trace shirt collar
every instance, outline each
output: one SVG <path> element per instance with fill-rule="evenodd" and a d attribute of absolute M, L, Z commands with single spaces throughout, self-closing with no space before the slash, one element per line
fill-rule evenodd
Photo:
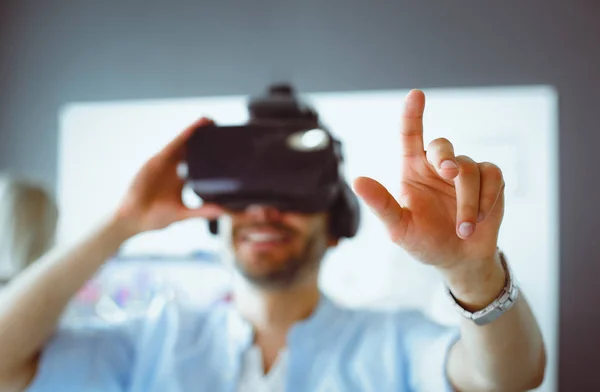
<path fill-rule="evenodd" d="M 293 340 L 301 340 L 307 338 L 313 339 L 324 334 L 324 332 L 330 330 L 334 323 L 341 315 L 341 311 L 326 294 L 321 293 L 317 306 L 311 315 L 304 320 L 297 322 L 291 329 L 288 335 Z M 238 347 L 245 349 L 251 346 L 254 338 L 254 331 L 252 325 L 245 319 L 240 314 L 232 304 L 228 309 L 227 326 L 229 335 Z"/>
<path fill-rule="evenodd" d="M 330 299 L 322 292 L 317 306 L 314 312 L 309 317 L 304 320 L 300 321 L 293 326 L 290 332 L 292 338 L 297 340 L 307 338 L 313 339 L 318 336 L 321 336 L 333 326 L 334 322 L 340 315 L 340 311 Z"/>

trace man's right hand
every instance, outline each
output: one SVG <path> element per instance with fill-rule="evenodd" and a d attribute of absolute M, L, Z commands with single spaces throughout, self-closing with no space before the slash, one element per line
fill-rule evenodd
<path fill-rule="evenodd" d="M 195 217 L 214 219 L 224 212 L 218 206 L 206 204 L 196 209 L 187 208 L 182 202 L 182 193 L 185 181 L 178 176 L 177 167 L 185 157 L 185 143 L 197 127 L 213 123 L 207 119 L 202 119 L 187 128 L 164 148 L 144 164 L 135 177 L 115 214 L 80 241 L 68 248 L 56 248 L 46 254 L 9 283 L 0 293 L 0 390 L 22 390 L 35 376 L 39 354 L 55 331 L 60 317 L 68 303 L 109 257 L 114 254 L 126 239 L 141 232 L 161 229 L 177 221 Z"/>
<path fill-rule="evenodd" d="M 175 222 L 194 217 L 213 219 L 221 215 L 224 210 L 213 204 L 205 204 L 198 208 L 191 209 L 184 205 L 182 198 L 182 192 L 184 185 L 184 180 L 178 176 L 177 169 L 179 164 L 185 157 L 185 143 L 198 127 L 213 124 L 212 120 L 203 118 L 188 127 L 165 147 L 144 164 L 132 182 L 116 213 L 116 219 L 126 224 L 132 235 L 147 231 L 162 229 Z"/>

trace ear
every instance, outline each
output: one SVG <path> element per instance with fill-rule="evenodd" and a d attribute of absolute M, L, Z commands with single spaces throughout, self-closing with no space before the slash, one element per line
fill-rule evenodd
<path fill-rule="evenodd" d="M 330 236 L 328 240 L 328 247 L 336 247 L 339 243 L 339 238 L 335 238 Z"/>

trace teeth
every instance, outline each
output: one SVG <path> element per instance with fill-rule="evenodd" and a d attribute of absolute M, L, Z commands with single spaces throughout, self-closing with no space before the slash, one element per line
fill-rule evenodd
<path fill-rule="evenodd" d="M 247 234 L 247 239 L 251 241 L 257 242 L 261 242 L 274 241 L 280 240 L 284 237 L 283 236 L 275 234 L 261 233 L 251 233 Z"/>

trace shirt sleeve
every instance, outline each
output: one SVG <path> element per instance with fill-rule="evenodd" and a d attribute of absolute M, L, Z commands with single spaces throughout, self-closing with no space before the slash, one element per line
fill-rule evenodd
<path fill-rule="evenodd" d="M 128 323 L 108 326 L 98 327 L 74 328 L 60 327 L 45 347 L 40 356 L 37 374 L 26 392 L 60 392 L 101 391 L 108 392 L 125 391 L 133 364 L 134 348 L 131 327 Z"/>
<path fill-rule="evenodd" d="M 409 372 L 408 376 L 411 390 L 422 392 L 450 392 L 454 391 L 447 374 L 447 364 L 450 350 L 460 337 L 460 329 L 456 327 L 449 327 L 437 323 L 418 312 L 414 312 L 408 317 L 404 319 L 402 333 Z"/>

